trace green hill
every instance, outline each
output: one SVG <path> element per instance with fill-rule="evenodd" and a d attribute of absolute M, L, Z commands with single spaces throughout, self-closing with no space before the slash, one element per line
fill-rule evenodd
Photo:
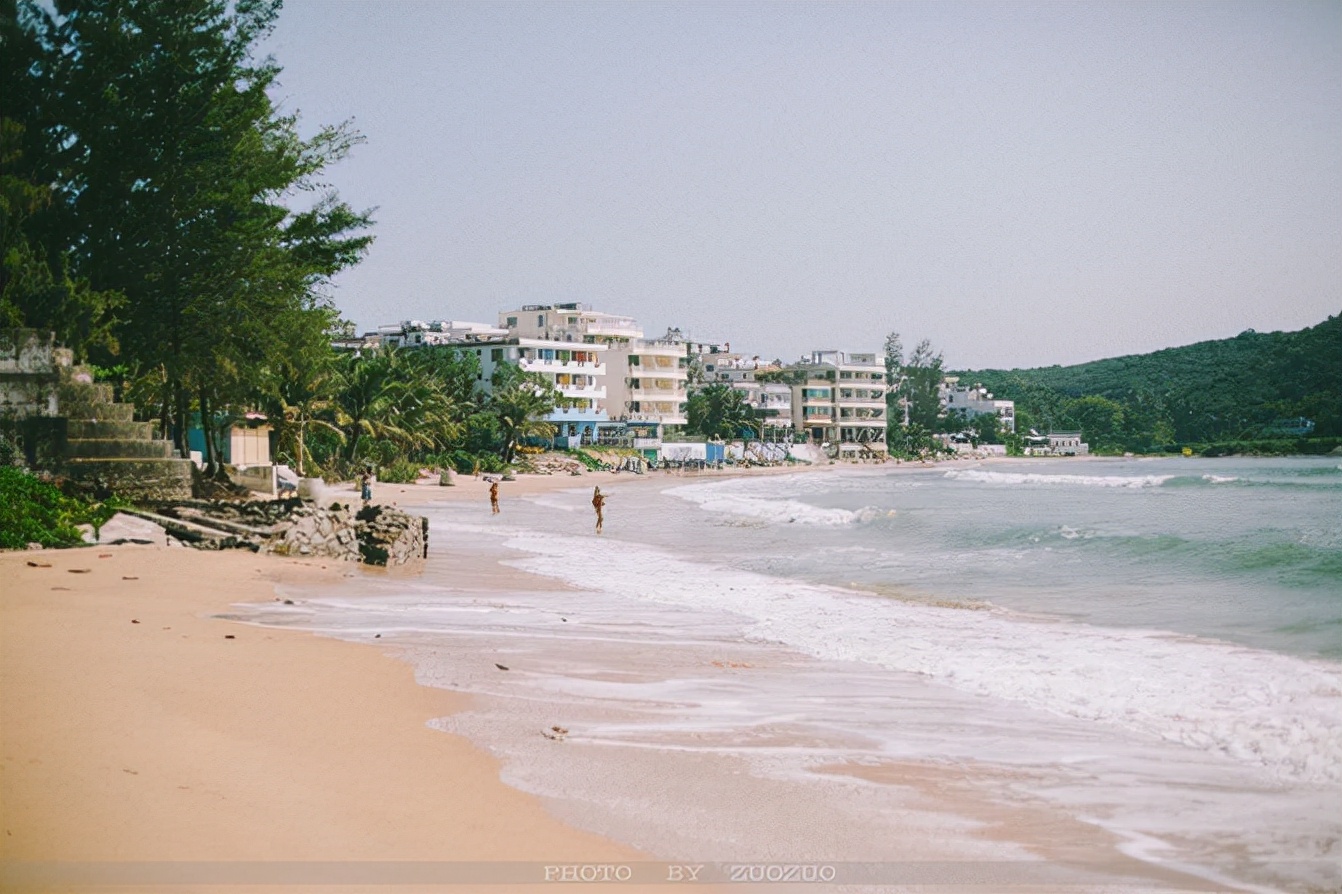
<path fill-rule="evenodd" d="M 1341 314 L 1301 331 L 1263 333 L 1247 330 L 1236 337 L 1074 365 L 1020 370 L 958 371 L 963 382 L 980 382 L 998 397 L 1013 400 L 1017 403 L 1017 431 L 1080 429 L 1093 446 L 1101 450 L 1155 451 L 1177 444 L 1211 444 L 1283 437 L 1280 421 L 1302 416 L 1315 423 L 1311 439 L 1334 439 L 1342 435 L 1342 318 Z"/>

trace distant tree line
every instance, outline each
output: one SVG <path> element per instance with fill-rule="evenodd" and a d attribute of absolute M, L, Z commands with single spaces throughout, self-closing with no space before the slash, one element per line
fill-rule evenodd
<path fill-rule="evenodd" d="M 1016 431 L 1080 430 L 1091 446 L 1101 452 L 1157 452 L 1181 445 L 1221 445 L 1226 452 L 1235 444 L 1282 438 L 1279 422 L 1303 416 L 1315 425 L 1309 438 L 1289 440 L 1327 442 L 1342 436 L 1342 316 L 1332 316 L 1316 326 L 1295 332 L 1258 333 L 1250 330 L 1232 338 L 1070 366 L 1019 370 L 986 370 L 957 372 L 963 381 L 983 383 L 997 397 L 1016 401 Z"/>

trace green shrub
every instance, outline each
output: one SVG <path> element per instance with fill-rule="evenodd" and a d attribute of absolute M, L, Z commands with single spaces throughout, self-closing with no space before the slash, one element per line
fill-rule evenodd
<path fill-rule="evenodd" d="M 53 486 L 16 467 L 0 467 L 0 549 L 22 549 L 33 542 L 49 547 L 73 546 L 82 542 L 78 524 L 92 524 L 98 530 L 117 510 L 117 502 L 89 503 L 69 497 Z"/>
<path fill-rule="evenodd" d="M 571 449 L 566 452 L 586 467 L 590 471 L 598 471 L 602 469 L 604 465 L 602 461 L 592 456 L 584 450 L 580 449 Z"/>
<path fill-rule="evenodd" d="M 507 471 L 507 465 L 494 453 L 476 453 L 461 449 L 430 457 L 430 459 L 435 465 L 449 467 L 459 474 L 473 475 L 478 465 L 480 473 L 500 474 Z"/>
<path fill-rule="evenodd" d="M 413 483 L 417 481 L 422 467 L 420 463 L 402 459 L 377 469 L 377 478 L 379 482 L 394 483 Z"/>

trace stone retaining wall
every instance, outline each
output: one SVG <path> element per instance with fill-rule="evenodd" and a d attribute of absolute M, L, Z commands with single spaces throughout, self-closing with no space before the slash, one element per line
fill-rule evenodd
<path fill-rule="evenodd" d="M 172 522 L 186 523 L 190 530 L 174 535 L 201 549 L 246 548 L 273 555 L 322 557 L 385 566 L 399 566 L 420 561 L 427 556 L 428 520 L 393 508 L 375 505 L 356 511 L 352 506 L 333 503 L 324 509 L 309 501 L 295 499 L 241 502 L 192 500 L 175 502 L 158 507 L 159 516 L 137 510 L 139 517 L 157 518 L 173 534 Z"/>
<path fill-rule="evenodd" d="M 356 515 L 360 556 L 366 564 L 398 566 L 421 560 L 427 557 L 428 537 L 428 519 L 418 516 L 414 516 L 393 508 L 375 505 L 362 508 Z"/>
<path fill-rule="evenodd" d="M 329 557 L 341 560 L 359 561 L 361 549 L 353 511 L 347 507 L 338 507 L 337 503 L 327 510 L 308 505 L 294 509 L 287 518 L 278 524 L 270 539 L 263 544 L 262 552 L 286 556 L 308 556 Z"/>

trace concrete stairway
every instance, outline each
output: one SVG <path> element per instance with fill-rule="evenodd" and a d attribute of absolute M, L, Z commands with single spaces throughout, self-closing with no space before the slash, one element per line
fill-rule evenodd
<path fill-rule="evenodd" d="M 115 402 L 111 385 L 93 382 L 90 369 L 78 366 L 61 366 L 58 390 L 59 414 L 67 419 L 63 471 L 73 481 L 97 493 L 112 493 L 139 502 L 151 502 L 190 499 L 192 492 L 191 460 L 174 457 L 171 442 L 153 438 L 152 423 L 133 421 L 134 405 Z"/>

